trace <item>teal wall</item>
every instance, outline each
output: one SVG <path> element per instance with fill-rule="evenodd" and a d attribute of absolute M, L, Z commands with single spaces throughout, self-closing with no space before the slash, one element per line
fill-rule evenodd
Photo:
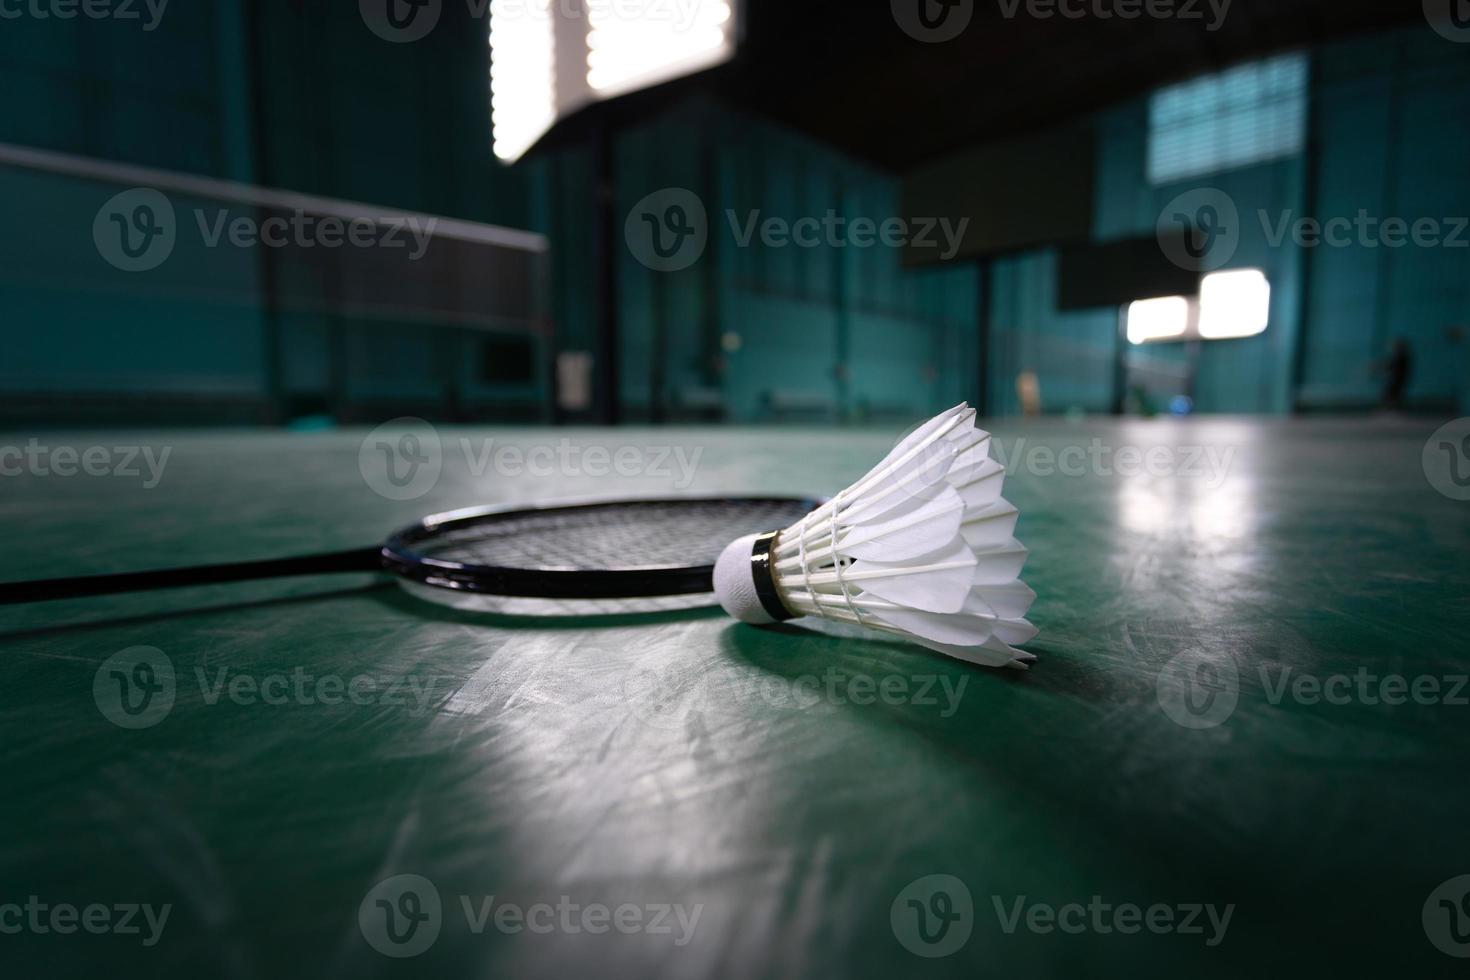
<path fill-rule="evenodd" d="M 0 363 L 0 394 L 27 397 L 38 394 L 110 393 L 143 390 L 162 395 L 209 390 L 221 400 L 256 398 L 265 388 L 263 333 L 259 312 L 190 298 L 175 278 L 162 291 L 148 289 L 102 262 L 91 242 L 92 219 L 100 205 L 118 189 L 0 167 L 0 197 L 10 233 L 0 238 L 0 309 L 4 309 L 7 355 Z M 6 81 L 6 97 L 0 101 L 0 140 L 70 153 L 235 178 L 250 177 L 242 126 L 238 2 L 177 6 L 150 32 L 108 21 L 11 19 L 0 32 L 0 72 Z M 204 281 L 249 279 L 254 270 L 220 253 L 210 257 L 184 255 L 174 267 Z"/>
<path fill-rule="evenodd" d="M 1273 287 L 1268 331 L 1253 337 L 1200 344 L 1195 389 L 1196 406 L 1203 412 L 1285 412 L 1291 409 L 1292 364 L 1298 335 L 1298 293 L 1303 255 L 1293 246 L 1273 247 L 1256 214 L 1263 209 L 1274 215 L 1286 210 L 1302 213 L 1305 160 L 1294 157 L 1153 187 L 1144 179 L 1147 138 L 1146 103 L 1140 102 L 1100 115 L 1097 134 L 1102 147 L 1094 231 L 1098 239 L 1154 235 L 1159 215 L 1174 197 L 1196 188 L 1214 188 L 1224 192 L 1235 202 L 1240 215 L 1240 241 L 1228 268 L 1254 267 L 1262 269 Z M 1135 366 L 1184 358 L 1183 344 L 1159 344 L 1128 348 L 1131 375 Z M 1106 311 L 1116 336 L 1117 311 Z"/>
<path fill-rule="evenodd" d="M 994 260 L 987 303 L 989 351 L 979 351 L 980 273 L 974 264 L 907 270 L 890 248 L 738 246 L 725 215 L 885 217 L 899 213 L 897 180 L 779 126 L 694 100 L 621 134 L 615 142 L 616 292 L 621 326 L 618 399 L 624 419 L 828 420 L 915 416 L 979 394 L 982 359 L 991 411 L 1017 413 L 1016 375 L 1036 371 L 1047 411 L 1107 411 L 1112 402 L 1117 310 L 1056 311 L 1056 254 L 1044 249 Z M 171 6 L 155 32 L 105 21 L 11 20 L 0 33 L 0 141 L 540 231 L 552 240 L 551 341 L 536 340 L 536 362 L 549 370 L 555 351 L 596 350 L 595 170 L 589 149 L 566 149 L 508 168 L 491 156 L 485 30 L 463 5 L 447 4 L 439 28 L 417 44 L 385 44 L 364 27 L 354 5 L 215 3 Z M 1155 188 L 1145 180 L 1146 98 L 1097 114 L 1096 241 L 1150 234 L 1163 204 L 1193 186 L 1227 191 L 1241 209 L 1243 239 L 1232 266 L 1261 266 L 1273 282 L 1272 326 L 1260 337 L 1200 344 L 1194 393 L 1201 411 L 1269 413 L 1371 406 L 1379 388 L 1371 369 L 1393 336 L 1409 337 L 1417 354 L 1410 401 L 1426 409 L 1470 403 L 1470 288 L 1465 249 L 1270 246 L 1256 212 L 1451 218 L 1470 214 L 1470 49 L 1421 29 L 1327 46 L 1314 52 L 1307 154 Z M 0 411 L 35 404 L 38 418 L 82 398 L 129 397 L 210 403 L 216 416 L 266 422 L 322 409 L 369 416 L 396 408 L 479 417 L 543 417 L 552 397 L 548 381 L 500 387 L 477 378 L 483 335 L 402 319 L 266 309 L 257 301 L 268 266 L 239 250 L 186 251 L 144 278 L 119 272 L 102 261 L 91 239 L 91 217 L 116 188 L 0 167 L 0 205 L 14 234 L 0 238 L 0 299 L 8 345 L 0 367 Z M 710 213 L 712 238 L 705 260 L 680 273 L 650 272 L 623 246 L 621 218 L 645 194 L 673 185 L 696 191 Z M 1184 344 L 1127 349 L 1130 376 L 1183 388 L 1192 358 Z"/>
<path fill-rule="evenodd" d="M 0 105 L 0 142 L 515 227 L 532 225 L 531 173 L 503 166 L 491 156 L 486 29 L 463 5 L 447 4 L 437 30 L 416 44 L 388 44 L 367 30 L 354 4 L 314 5 L 217 0 L 203 4 L 170 4 L 155 30 L 114 20 L 10 18 L 0 32 L 0 73 L 8 90 Z M 92 240 L 92 220 L 101 204 L 124 187 L 0 167 L 0 200 L 9 226 L 27 233 L 0 238 L 0 301 L 7 332 L 7 357 L 0 361 L 0 401 L 9 417 L 55 418 L 145 414 L 164 419 L 221 420 L 270 421 L 322 410 L 368 417 L 398 408 L 540 417 L 550 397 L 547 381 L 501 389 L 479 380 L 483 334 L 429 325 L 411 312 L 398 316 L 343 315 L 326 303 L 268 310 L 260 298 L 273 256 L 261 251 L 180 246 L 162 267 L 144 274 L 122 273 L 103 262 Z M 176 209 L 219 203 L 175 198 Z M 550 351 L 540 341 L 537 359 L 550 366 Z"/>
<path fill-rule="evenodd" d="M 1195 395 L 1199 411 L 1261 413 L 1363 408 L 1376 403 L 1381 383 L 1372 370 L 1396 335 L 1410 339 L 1415 357 L 1408 403 L 1437 411 L 1470 402 L 1470 248 L 1300 247 L 1290 241 L 1272 246 L 1259 215 L 1265 210 L 1274 226 L 1281 215 L 1352 218 L 1361 207 L 1377 217 L 1446 218 L 1470 215 L 1470 46 L 1450 44 L 1427 29 L 1415 28 L 1380 37 L 1325 46 L 1314 53 L 1307 154 L 1156 187 L 1146 181 L 1147 99 L 1135 100 L 1095 116 L 1098 166 L 1093 238 L 1100 241 L 1152 234 L 1161 209 L 1176 195 L 1195 188 L 1214 187 L 1231 195 L 1241 214 L 1241 243 L 1229 267 L 1263 268 L 1273 287 L 1270 327 L 1258 337 L 1199 344 Z M 1055 252 L 1041 250 L 995 261 L 992 306 L 991 406 L 1002 414 L 1016 413 L 1015 377 L 1023 369 L 1037 372 L 1047 411 L 1108 409 L 1117 332 L 1117 310 L 1059 313 L 1054 306 Z M 1126 348 L 1130 377 L 1185 388 L 1190 352 L 1183 342 Z"/>
<path fill-rule="evenodd" d="M 722 417 L 732 421 L 815 420 L 914 416 L 976 396 L 979 358 L 975 337 L 978 274 L 973 267 L 913 271 L 902 268 L 897 250 L 881 246 L 766 247 L 758 238 L 742 246 L 728 214 L 741 226 L 758 210 L 760 218 L 822 217 L 830 210 L 847 219 L 898 215 L 898 181 L 787 130 L 696 100 L 619 137 L 616 150 L 617 292 L 620 317 L 620 404 L 627 420 Z M 700 262 L 681 272 L 655 272 L 643 266 L 623 244 L 622 220 L 644 196 L 673 186 L 697 193 L 709 217 L 710 242 Z M 556 281 L 589 284 L 595 271 L 590 228 L 594 173 L 589 151 L 560 152 L 543 165 L 549 234 L 554 244 Z M 557 289 L 555 312 L 561 348 L 592 350 L 595 317 L 591 288 Z M 726 335 L 739 349 L 725 350 Z"/>
<path fill-rule="evenodd" d="M 1271 413 L 1372 407 L 1381 383 L 1372 371 L 1393 336 L 1408 336 L 1416 354 L 1410 404 L 1437 410 L 1470 398 L 1466 327 L 1470 322 L 1466 249 L 1301 248 L 1290 241 L 1273 245 L 1261 218 L 1353 216 L 1361 206 L 1380 216 L 1441 217 L 1470 214 L 1470 181 L 1463 179 L 1470 122 L 1470 52 L 1425 30 L 1408 29 L 1385 37 L 1329 45 L 1313 54 L 1307 153 L 1156 187 L 1146 180 L 1147 98 L 1136 99 L 1096 115 L 1097 169 L 1093 235 L 1097 242 L 1151 234 L 1166 202 L 1197 186 L 1222 189 L 1236 202 L 1242 218 L 1240 242 L 1230 267 L 1261 267 L 1272 283 L 1271 326 L 1258 337 L 1198 344 L 1155 344 L 1123 348 L 1129 379 L 1163 393 L 1191 388 L 1201 412 Z M 695 189 L 708 205 L 715 237 L 707 260 L 716 272 L 651 273 L 620 251 L 619 290 L 623 335 L 621 400 L 627 417 L 677 417 L 686 392 L 714 390 L 736 421 L 776 417 L 763 397 L 772 391 L 805 404 L 830 406 L 829 417 L 862 417 L 865 407 L 914 414 L 977 394 L 979 275 L 971 263 L 940 270 L 904 270 L 885 249 L 735 248 L 721 213 L 727 208 L 786 217 L 837 210 L 845 214 L 897 214 L 896 182 L 799 136 L 710 106 L 686 106 L 621 138 L 617 198 L 620 216 L 645 194 L 670 185 Z M 1020 412 L 1015 380 L 1023 370 L 1037 373 L 1046 411 L 1108 412 L 1113 402 L 1118 310 L 1057 311 L 1055 251 L 1045 249 L 994 259 L 989 302 L 988 406 L 996 415 Z M 586 153 L 561 154 L 546 188 L 562 211 L 546 225 L 558 247 L 560 282 L 590 274 L 592 254 L 578 197 L 590 206 L 591 166 Z M 564 347 L 590 349 L 593 322 L 589 293 L 563 290 L 556 313 Z M 713 345 L 726 330 L 741 334 L 742 350 L 723 356 Z"/>
<path fill-rule="evenodd" d="M 1354 217 L 1360 207 L 1375 215 L 1443 219 L 1470 214 L 1470 46 L 1449 44 L 1429 31 L 1410 31 L 1390 43 L 1368 40 L 1331 47 L 1319 56 L 1314 136 L 1322 149 L 1316 155 L 1318 213 L 1324 217 Z M 1319 248 L 1313 252 L 1305 331 L 1306 354 L 1301 397 L 1305 405 L 1324 408 L 1371 399 L 1378 388 L 1368 369 L 1394 336 L 1407 337 L 1416 353 L 1410 400 L 1447 404 L 1470 395 L 1470 335 L 1453 342 L 1453 327 L 1470 334 L 1470 229 L 1462 229 L 1460 248 Z"/>

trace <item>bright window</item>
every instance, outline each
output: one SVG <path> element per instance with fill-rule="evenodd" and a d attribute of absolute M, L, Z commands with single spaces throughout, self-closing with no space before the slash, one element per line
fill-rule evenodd
<path fill-rule="evenodd" d="M 1156 91 L 1150 99 L 1147 167 L 1149 183 L 1156 185 L 1293 155 L 1302 151 L 1306 117 L 1307 56 L 1292 54 L 1251 63 Z"/>

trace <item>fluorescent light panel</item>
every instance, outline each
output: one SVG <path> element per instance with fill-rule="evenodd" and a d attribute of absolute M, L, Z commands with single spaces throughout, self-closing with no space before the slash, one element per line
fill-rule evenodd
<path fill-rule="evenodd" d="M 516 160 L 554 123 L 556 116 L 556 89 L 554 75 L 554 27 L 551 13 L 552 5 L 518 0 L 492 0 L 490 19 L 492 122 L 495 154 L 503 160 Z"/>
<path fill-rule="evenodd" d="M 614 97 L 721 64 L 735 53 L 737 22 L 733 0 L 490 0 L 490 22 L 492 113 L 495 153 L 504 160 L 516 160 L 561 116 L 590 101 Z"/>
<path fill-rule="evenodd" d="M 622 0 L 587 0 L 589 25 L 587 83 L 599 97 L 605 98 L 718 64 L 733 53 L 733 18 L 729 0 L 695 0 L 677 3 L 672 0 L 648 0 L 634 5 Z"/>
<path fill-rule="evenodd" d="M 1211 273 L 1201 281 L 1199 335 L 1206 339 L 1222 339 L 1248 337 L 1263 333 L 1268 326 L 1271 289 L 1264 273 L 1258 269 L 1241 269 Z"/>
<path fill-rule="evenodd" d="M 1134 344 L 1141 344 L 1153 340 L 1182 338 L 1188 329 L 1190 316 L 1190 304 L 1188 298 L 1181 296 L 1173 296 L 1134 301 L 1129 305 L 1126 319 L 1128 340 Z"/>

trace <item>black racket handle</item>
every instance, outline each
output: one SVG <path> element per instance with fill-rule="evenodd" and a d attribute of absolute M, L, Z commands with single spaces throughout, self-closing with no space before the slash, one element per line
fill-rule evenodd
<path fill-rule="evenodd" d="M 33 602 L 281 577 L 352 572 L 383 571 L 381 548 L 373 548 L 292 558 L 115 574 L 0 584 L 0 605 Z"/>

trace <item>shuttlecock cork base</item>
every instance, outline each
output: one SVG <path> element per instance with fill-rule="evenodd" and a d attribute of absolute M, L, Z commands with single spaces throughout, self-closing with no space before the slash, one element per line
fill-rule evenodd
<path fill-rule="evenodd" d="M 1000 497 L 1005 470 L 989 456 L 990 435 L 974 426 L 975 411 L 963 403 L 921 425 L 868 474 L 787 529 L 741 538 L 725 548 L 714 569 L 715 592 L 726 612 L 747 623 L 766 624 L 812 615 L 904 638 L 952 657 L 987 666 L 1027 667 L 1037 658 L 1015 646 L 1036 636 L 1036 628 L 1024 617 L 1036 595 L 1017 578 L 1028 553 L 1013 536 L 1018 510 Z"/>
<path fill-rule="evenodd" d="M 733 617 L 747 623 L 765 625 L 797 618 L 782 602 L 775 585 L 770 558 L 776 531 L 759 535 L 749 535 L 731 542 L 720 555 L 715 566 L 714 577 L 716 592 L 724 609 Z"/>

